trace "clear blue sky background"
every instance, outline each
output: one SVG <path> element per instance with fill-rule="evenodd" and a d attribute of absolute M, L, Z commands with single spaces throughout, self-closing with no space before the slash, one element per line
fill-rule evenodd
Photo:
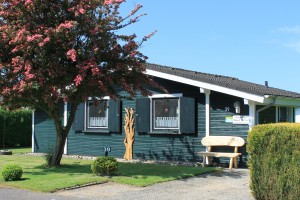
<path fill-rule="evenodd" d="M 138 3 L 144 6 L 140 12 L 148 13 L 139 22 L 125 30 L 128 33 L 135 33 L 140 37 L 146 35 L 154 30 L 158 31 L 152 39 L 145 43 L 141 51 L 150 58 L 148 62 L 169 66 L 209 73 L 235 77 L 243 80 L 261 84 L 268 80 L 270 86 L 300 93 L 300 0 L 192 0 L 188 1 L 154 0 L 127 0 L 122 6 L 121 14 L 125 14 Z"/>

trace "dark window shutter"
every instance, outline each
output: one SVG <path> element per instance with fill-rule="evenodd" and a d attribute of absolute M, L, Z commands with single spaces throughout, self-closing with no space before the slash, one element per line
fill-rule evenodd
<path fill-rule="evenodd" d="M 195 100 L 192 98 L 185 97 L 181 97 L 180 100 L 180 133 L 195 133 Z"/>
<path fill-rule="evenodd" d="M 85 103 L 82 103 L 78 105 L 74 120 L 73 127 L 74 130 L 77 131 L 83 131 L 84 129 L 84 120 L 85 122 L 84 118 L 85 108 Z"/>
<path fill-rule="evenodd" d="M 108 117 L 108 130 L 111 132 L 120 132 L 120 103 L 122 103 L 118 100 L 109 99 Z"/>
<path fill-rule="evenodd" d="M 143 132 L 147 133 L 150 132 L 150 99 L 148 98 L 141 98 L 136 100 L 136 131 L 139 132 Z"/>

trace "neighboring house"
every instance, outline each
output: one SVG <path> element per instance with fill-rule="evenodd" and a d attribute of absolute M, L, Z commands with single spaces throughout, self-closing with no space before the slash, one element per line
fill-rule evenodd
<path fill-rule="evenodd" d="M 111 147 L 110 156 L 122 158 L 125 151 L 124 143 L 125 134 L 123 129 L 124 123 L 124 108 L 129 107 L 135 109 L 135 137 L 133 151 L 133 157 L 137 159 L 192 161 L 199 161 L 203 159 L 196 154 L 205 149 L 200 142 L 204 136 L 213 135 L 225 135 L 240 136 L 247 140 L 248 130 L 256 124 L 283 122 L 300 122 L 300 94 L 240 80 L 235 78 L 198 72 L 151 64 L 146 64 L 147 74 L 154 77 L 157 82 L 169 91 L 169 94 L 163 94 L 156 89 L 150 89 L 154 94 L 148 98 L 138 95 L 132 100 L 125 99 L 114 101 L 105 97 L 96 107 L 91 100 L 81 104 L 78 109 L 73 127 L 69 134 L 65 148 L 65 154 L 76 155 L 86 155 L 93 156 L 104 155 L 103 147 Z M 52 122 L 45 113 L 35 110 L 34 115 L 32 152 L 48 152 L 55 141 L 55 129 Z M 61 110 L 66 118 L 68 107 L 67 103 Z M 125 91 L 120 90 L 120 95 L 126 95 Z"/>

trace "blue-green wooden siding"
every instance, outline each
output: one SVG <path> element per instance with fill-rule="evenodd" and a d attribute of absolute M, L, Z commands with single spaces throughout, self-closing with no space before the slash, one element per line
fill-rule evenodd
<path fill-rule="evenodd" d="M 205 150 L 200 141 L 205 135 L 205 95 L 200 93 L 199 88 L 169 81 L 158 79 L 156 80 L 167 89 L 171 93 L 183 93 L 183 96 L 191 97 L 195 98 L 197 111 L 196 114 L 196 132 L 191 134 L 183 134 L 179 135 L 163 134 L 157 135 L 141 133 L 141 134 L 136 133 L 133 150 L 133 158 L 144 159 L 191 161 L 200 161 L 203 159 L 197 155 L 197 152 Z M 120 158 L 124 156 L 125 148 L 123 142 L 126 134 L 123 131 L 124 121 L 122 118 L 122 133 L 105 134 L 103 133 L 90 133 L 76 132 L 72 129 L 69 134 L 67 142 L 68 144 L 68 154 L 85 155 L 95 156 L 104 155 L 103 147 L 111 147 L 111 151 L 108 155 Z M 211 93 L 211 135 L 233 135 L 247 137 L 248 125 L 235 125 L 225 122 L 225 116 L 233 115 L 233 102 L 238 100 L 243 104 L 243 99 L 237 98 L 231 96 L 218 93 Z M 121 106 L 122 112 L 122 116 L 124 116 L 125 112 L 124 108 L 129 107 L 135 109 L 135 100 L 126 100 L 122 100 Z M 46 131 L 41 129 L 37 129 L 37 135 L 46 135 Z M 248 106 L 242 106 L 243 114 L 248 114 Z M 39 140 L 43 140 L 43 145 L 47 144 L 48 136 L 44 138 L 38 137 Z M 231 108 L 229 112 L 225 112 L 224 107 L 230 106 Z M 49 122 L 45 121 L 45 126 L 49 127 Z M 159 93 L 159 91 L 153 90 L 153 93 Z M 139 98 L 142 96 L 138 96 L 135 98 Z M 121 92 L 120 94 L 125 94 Z"/>
<path fill-rule="evenodd" d="M 245 139 L 247 139 L 247 134 L 249 129 L 249 125 L 247 124 L 240 124 L 242 125 L 237 124 L 229 123 L 225 121 L 226 116 L 241 115 L 249 115 L 249 109 L 248 105 L 244 105 L 243 103 L 243 99 L 232 96 L 226 95 L 220 93 L 212 92 L 210 97 L 211 101 L 210 122 L 211 129 L 210 131 L 210 135 L 231 136 L 239 136 Z M 235 109 L 233 105 L 235 101 L 239 101 L 241 105 L 241 112 L 239 113 L 235 113 Z"/>
<path fill-rule="evenodd" d="M 54 147 L 56 135 L 55 132 L 55 127 L 53 121 L 49 118 L 48 117 L 46 113 L 38 110 L 34 112 L 34 120 L 35 118 L 34 126 L 34 152 L 39 152 L 46 153 L 50 152 L 53 147 Z"/>

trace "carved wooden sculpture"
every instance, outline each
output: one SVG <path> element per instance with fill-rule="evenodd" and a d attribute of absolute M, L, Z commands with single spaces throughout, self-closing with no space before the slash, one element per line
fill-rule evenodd
<path fill-rule="evenodd" d="M 132 160 L 133 151 L 134 133 L 134 110 L 131 108 L 125 108 L 126 113 L 124 118 L 125 122 L 124 129 L 126 136 L 124 140 L 125 149 L 124 159 L 128 160 Z"/>

